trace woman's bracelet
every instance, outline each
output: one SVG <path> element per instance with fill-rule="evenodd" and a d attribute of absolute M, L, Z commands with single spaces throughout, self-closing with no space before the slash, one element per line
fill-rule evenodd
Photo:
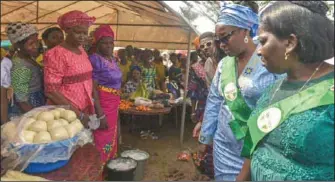
<path fill-rule="evenodd" d="M 103 115 L 102 116 L 97 119 L 99 120 L 104 119 L 106 116 L 105 114 Z"/>
<path fill-rule="evenodd" d="M 83 120 L 84 116 L 84 113 L 80 112 L 80 117 L 79 115 L 80 120 Z"/>

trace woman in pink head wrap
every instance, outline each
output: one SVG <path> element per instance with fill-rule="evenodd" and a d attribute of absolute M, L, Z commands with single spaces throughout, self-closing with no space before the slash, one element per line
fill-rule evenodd
<path fill-rule="evenodd" d="M 95 147 L 99 150 L 101 154 L 101 158 L 104 163 L 108 161 L 110 158 L 114 158 L 116 156 L 117 148 L 117 133 L 118 129 L 117 125 L 118 113 L 118 109 L 120 102 L 120 90 L 122 78 L 122 73 L 117 64 L 117 60 L 113 57 L 114 41 L 114 33 L 110 26 L 106 25 L 100 25 L 94 32 L 94 43 L 96 47 L 96 53 L 89 56 L 93 69 L 93 76 L 94 86 L 96 90 L 95 94 L 97 99 L 94 101 L 100 104 L 106 116 L 108 128 L 106 129 L 98 129 L 93 132 L 95 141 Z"/>
<path fill-rule="evenodd" d="M 99 119 L 100 123 L 99 129 L 107 128 L 105 116 L 98 102 L 94 102 L 94 100 L 99 100 L 93 94 L 92 66 L 85 51 L 82 46 L 87 39 L 89 26 L 90 26 L 94 23 L 95 19 L 80 11 L 71 11 L 58 18 L 58 24 L 66 33 L 66 38 L 64 42 L 50 50 L 44 55 L 44 76 L 45 90 L 48 100 L 48 104 L 61 105 L 70 105 L 71 110 L 75 112 L 80 120 L 84 125 L 86 127 L 90 126 L 91 129 L 97 129 L 91 126 L 89 116 L 95 114 L 96 114 Z"/>

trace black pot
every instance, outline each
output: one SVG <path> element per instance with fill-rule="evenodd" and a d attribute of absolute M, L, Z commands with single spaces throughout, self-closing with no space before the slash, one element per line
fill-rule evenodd
<path fill-rule="evenodd" d="M 137 162 L 134 160 L 130 158 L 125 158 L 121 157 L 109 161 L 105 167 L 104 174 L 105 172 L 105 180 L 110 181 L 132 181 L 134 180 L 135 172 L 137 166 Z M 129 162 L 134 164 L 135 165 L 131 167 L 126 169 L 119 169 L 113 168 L 112 162 L 113 163 L 115 162 Z"/>

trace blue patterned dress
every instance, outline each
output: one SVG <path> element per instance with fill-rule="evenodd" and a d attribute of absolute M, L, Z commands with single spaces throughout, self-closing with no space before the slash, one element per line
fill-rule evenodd
<path fill-rule="evenodd" d="M 224 58 L 219 64 L 214 77 L 212 83 L 207 100 L 205 112 L 200 135 L 199 142 L 205 144 L 213 144 L 214 158 L 214 164 L 215 180 L 220 180 L 234 181 L 236 177 L 239 173 L 242 167 L 244 160 L 240 155 L 244 141 L 237 141 L 228 124 L 232 118 L 232 115 L 225 101 L 221 88 L 221 76 L 222 64 L 225 60 Z M 241 90 L 242 95 L 248 105 L 251 109 L 255 108 L 256 103 L 262 93 L 268 86 L 273 84 L 280 76 L 278 76 L 268 72 L 265 67 L 262 66 L 260 59 L 255 52 L 244 69 L 238 80 L 238 86 Z"/>

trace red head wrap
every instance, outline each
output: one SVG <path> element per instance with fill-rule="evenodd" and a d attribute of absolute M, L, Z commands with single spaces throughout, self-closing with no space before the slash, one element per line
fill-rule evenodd
<path fill-rule="evenodd" d="M 89 16 L 85 13 L 80 11 L 74 10 L 75 11 L 71 11 L 64 14 L 58 18 L 57 22 L 61 29 L 65 30 L 67 28 L 74 27 L 72 26 L 84 25 L 91 26 L 95 21 L 96 20 L 95 17 L 91 17 Z"/>
<path fill-rule="evenodd" d="M 94 34 L 94 43 L 97 43 L 101 38 L 106 37 L 112 37 L 114 40 L 114 33 L 110 26 L 106 25 L 100 25 L 99 27 L 95 29 Z"/>

